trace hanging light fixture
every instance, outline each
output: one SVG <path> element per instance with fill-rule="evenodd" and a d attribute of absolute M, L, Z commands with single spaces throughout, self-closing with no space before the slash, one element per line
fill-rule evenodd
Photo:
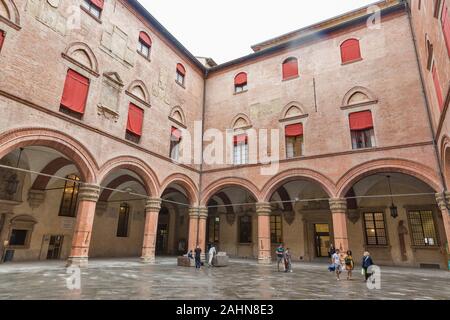
<path fill-rule="evenodd" d="M 6 189 L 6 193 L 11 196 L 15 195 L 17 193 L 19 184 L 20 182 L 18 178 L 18 174 L 16 173 L 13 174 L 13 175 L 8 178 L 7 183 Z M 17 161 L 16 168 L 19 168 L 21 157 L 21 153 L 22 155 L 23 148 L 20 148 L 18 159 Z"/>
<path fill-rule="evenodd" d="M 398 217 L 398 209 L 394 204 L 392 191 L 390 179 L 391 178 L 389 175 L 387 176 L 389 188 L 391 198 L 391 202 L 390 213 L 391 215 L 394 219 Z"/>

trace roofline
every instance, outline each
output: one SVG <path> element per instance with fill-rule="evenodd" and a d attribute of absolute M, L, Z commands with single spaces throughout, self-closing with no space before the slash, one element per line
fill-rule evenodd
<path fill-rule="evenodd" d="M 372 6 L 381 4 L 386 2 L 386 0 L 380 0 L 378 1 L 361 7 L 330 18 L 321 21 L 293 31 L 288 32 L 279 36 L 274 37 L 251 46 L 252 50 L 256 51 L 260 50 L 260 47 L 267 46 L 274 42 L 283 41 L 284 38 L 288 38 L 297 34 L 307 31 L 313 31 L 322 25 L 330 22 L 334 20 L 338 20 L 346 16 L 357 13 Z"/>
<path fill-rule="evenodd" d="M 297 46 L 312 40 L 317 39 L 317 34 L 329 34 L 345 28 L 365 22 L 372 14 L 367 14 L 362 16 L 336 25 L 331 27 L 315 31 L 299 38 L 291 40 L 269 48 L 254 52 L 250 54 L 221 64 L 215 67 L 209 69 L 209 73 L 213 73 L 227 68 L 265 56 L 290 48 L 293 46 Z M 407 9 L 406 2 L 402 1 L 394 5 L 381 9 L 381 15 L 386 15 Z M 343 17 L 349 13 L 338 16 Z M 328 20 L 335 19 L 333 18 Z"/>
<path fill-rule="evenodd" d="M 203 74 L 206 74 L 206 69 L 202 63 L 184 46 L 158 21 L 155 17 L 150 14 L 148 10 L 143 7 L 137 0 L 125 0 L 140 14 L 156 29 L 173 45 L 180 50 L 181 53 L 187 58 L 197 67 L 201 70 Z"/>

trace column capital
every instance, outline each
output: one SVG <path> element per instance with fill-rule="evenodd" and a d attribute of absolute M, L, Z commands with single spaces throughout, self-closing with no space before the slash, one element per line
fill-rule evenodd
<path fill-rule="evenodd" d="M 329 199 L 329 203 L 331 212 L 345 212 L 347 209 L 347 203 L 346 199 L 339 198 L 335 198 L 333 199 Z"/>
<path fill-rule="evenodd" d="M 199 216 L 199 207 L 189 207 L 189 217 L 192 218 L 198 218 Z"/>
<path fill-rule="evenodd" d="M 145 209 L 146 212 L 155 212 L 153 211 L 159 212 L 159 211 L 161 208 L 162 199 L 158 198 L 150 198 L 146 200 Z"/>
<path fill-rule="evenodd" d="M 442 193 L 435 193 L 436 201 L 440 210 L 448 210 L 449 203 L 450 198 L 449 196 L 450 194 L 448 192 Z"/>
<path fill-rule="evenodd" d="M 266 202 L 258 202 L 260 203 L 256 203 L 256 212 L 257 216 L 269 216 L 272 212 L 271 204 Z"/>
<path fill-rule="evenodd" d="M 208 217 L 208 208 L 206 207 L 198 207 L 198 211 L 199 219 L 205 219 L 205 221 Z"/>
<path fill-rule="evenodd" d="M 78 200 L 80 201 L 97 202 L 99 198 L 100 192 L 100 186 L 93 184 L 89 184 L 85 183 L 80 186 L 78 196 Z"/>

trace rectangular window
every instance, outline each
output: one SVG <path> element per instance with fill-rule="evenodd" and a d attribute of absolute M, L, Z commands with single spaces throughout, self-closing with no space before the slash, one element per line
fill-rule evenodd
<path fill-rule="evenodd" d="M 139 41 L 138 48 L 138 52 L 144 56 L 144 57 L 149 58 L 150 52 L 150 47 L 149 47 L 144 43 L 141 41 Z"/>
<path fill-rule="evenodd" d="M 423 210 L 421 211 L 408 211 L 408 217 L 409 221 L 411 230 L 411 240 L 413 246 L 439 246 L 433 215 L 433 212 L 430 210 Z"/>
<path fill-rule="evenodd" d="M 384 213 L 380 212 L 374 213 L 364 213 L 364 221 L 365 229 L 366 245 L 387 245 L 387 238 L 385 220 Z"/>
<path fill-rule="evenodd" d="M 286 149 L 286 158 L 292 158 L 301 156 L 303 152 L 303 126 L 300 122 L 299 124 L 295 124 L 289 125 L 285 127 Z"/>
<path fill-rule="evenodd" d="M 28 233 L 28 230 L 25 230 L 13 229 L 10 236 L 9 245 L 12 246 L 25 246 L 26 244 L 27 237 Z"/>
<path fill-rule="evenodd" d="M 443 97 L 442 90 L 439 78 L 438 72 L 436 66 L 436 64 L 433 65 L 432 73 L 435 90 L 438 104 L 440 110 L 442 111 L 443 109 Z"/>
<path fill-rule="evenodd" d="M 351 133 L 352 147 L 354 149 L 370 148 L 375 146 L 375 140 L 374 135 L 372 114 L 370 110 L 365 111 L 352 113 L 349 116 L 349 121 Z"/>
<path fill-rule="evenodd" d="M 351 132 L 352 144 L 352 148 L 355 149 L 371 148 L 375 145 L 374 140 L 374 131 L 373 129 L 369 129 L 367 130 L 352 130 Z"/>
<path fill-rule="evenodd" d="M 220 240 L 219 236 L 220 228 L 220 217 L 216 216 L 210 216 L 212 217 L 208 217 L 208 236 L 207 238 L 209 243 L 218 243 Z"/>
<path fill-rule="evenodd" d="M 173 160 L 178 161 L 180 156 L 180 147 L 182 136 L 181 132 L 178 128 L 172 127 L 171 132 L 170 154 L 170 158 Z"/>
<path fill-rule="evenodd" d="M 248 164 L 249 160 L 249 156 L 248 154 L 249 148 L 247 143 L 238 143 L 240 144 L 235 144 L 234 149 L 234 165 L 241 165 Z"/>
<path fill-rule="evenodd" d="M 182 74 L 178 72 L 177 71 L 176 78 L 176 82 L 181 85 L 184 86 L 185 76 Z"/>
<path fill-rule="evenodd" d="M 79 185 L 78 181 L 81 179 L 78 176 L 74 175 L 67 176 L 64 188 L 60 207 L 59 216 L 70 217 L 76 217 L 76 212 L 78 201 Z"/>
<path fill-rule="evenodd" d="M 252 221 L 251 216 L 250 216 L 244 215 L 246 216 L 240 216 L 239 221 L 239 242 L 242 244 L 247 244 L 252 243 Z"/>
<path fill-rule="evenodd" d="M 102 10 L 103 8 L 104 0 L 83 0 L 81 6 L 89 13 L 95 17 L 99 19 L 100 19 Z"/>
<path fill-rule="evenodd" d="M 5 36 L 6 35 L 4 31 L 0 29 L 0 52 L 2 48 L 4 42 Z"/>
<path fill-rule="evenodd" d="M 128 237 L 129 213 L 130 209 L 130 208 L 128 204 L 125 203 L 120 206 L 119 213 L 118 223 L 117 232 L 117 237 Z"/>
<path fill-rule="evenodd" d="M 273 244 L 277 243 L 278 244 L 283 242 L 282 237 L 282 217 L 279 215 L 271 215 L 270 218 L 271 241 L 272 245 Z"/>
<path fill-rule="evenodd" d="M 78 73 L 73 70 L 69 69 L 67 73 L 61 102 L 61 111 L 67 110 L 71 113 L 79 115 L 83 115 L 85 110 L 89 89 L 90 80 Z"/>
<path fill-rule="evenodd" d="M 144 114 L 144 110 L 138 107 L 132 103 L 130 103 L 129 108 L 127 123 L 126 134 L 126 139 L 132 141 L 136 143 L 140 141 L 140 137 L 142 136 L 143 122 Z"/>
<path fill-rule="evenodd" d="M 235 88 L 235 93 L 240 93 L 248 90 L 247 83 L 240 85 L 236 85 Z"/>

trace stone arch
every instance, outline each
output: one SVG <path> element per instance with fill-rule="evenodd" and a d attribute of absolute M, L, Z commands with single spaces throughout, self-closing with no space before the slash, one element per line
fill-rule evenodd
<path fill-rule="evenodd" d="M 64 53 L 65 57 L 85 67 L 96 74 L 99 74 L 98 61 L 94 53 L 90 47 L 86 44 L 82 42 L 74 42 L 69 45 L 66 49 Z"/>
<path fill-rule="evenodd" d="M 237 129 L 245 128 L 248 127 L 252 126 L 250 119 L 246 114 L 242 113 L 236 115 L 231 122 L 231 124 L 230 128 Z"/>
<path fill-rule="evenodd" d="M 159 186 L 158 178 L 151 168 L 144 162 L 136 157 L 126 156 L 120 156 L 110 160 L 103 164 L 99 171 L 98 180 L 100 184 L 110 173 L 111 173 L 115 170 L 122 169 L 126 169 L 131 171 L 138 175 L 142 179 L 147 195 L 152 197 L 156 197 L 160 194 L 158 186 Z"/>
<path fill-rule="evenodd" d="M 170 118 L 182 124 L 182 125 L 186 125 L 186 118 L 184 113 L 181 107 L 180 106 L 176 106 L 171 110 L 170 114 Z"/>
<path fill-rule="evenodd" d="M 401 159 L 388 158 L 384 159 L 373 160 L 359 165 L 349 170 L 338 180 L 337 187 L 337 198 L 344 198 L 348 191 L 355 183 L 368 176 L 381 172 L 391 172 L 402 173 L 417 178 L 430 186 L 434 190 L 437 192 L 441 192 L 443 188 L 439 178 L 436 174 L 436 171 L 429 167 L 413 161 Z"/>
<path fill-rule="evenodd" d="M 33 146 L 39 146 L 48 147 L 60 152 L 73 161 L 80 173 L 82 181 L 88 183 L 95 183 L 97 179 L 98 166 L 96 161 L 92 154 L 82 144 L 66 134 L 52 129 L 42 128 L 21 128 L 5 132 L 0 135 L 0 159 L 14 150 L 22 147 Z"/>
<path fill-rule="evenodd" d="M 250 181 L 246 179 L 240 178 L 230 177 L 225 178 L 221 178 L 210 184 L 202 191 L 202 196 L 200 204 L 201 206 L 205 206 L 210 198 L 216 193 L 222 189 L 229 187 L 239 187 L 245 189 L 250 192 L 250 194 L 254 197 L 257 202 L 259 202 L 261 198 L 259 189 Z"/>
<path fill-rule="evenodd" d="M 142 80 L 135 80 L 131 82 L 126 91 L 128 94 L 136 99 L 146 103 L 147 104 L 151 103 L 150 102 L 150 95 L 146 85 L 145 84 Z"/>
<path fill-rule="evenodd" d="M 277 175 L 269 180 L 265 185 L 262 190 L 263 198 L 265 202 L 269 202 L 271 197 L 276 190 L 281 186 L 288 182 L 296 180 L 305 180 L 316 183 L 321 186 L 331 199 L 336 194 L 335 190 L 336 190 L 334 183 L 329 179 L 327 177 L 316 171 L 308 169 L 295 169 L 290 169 L 282 172 Z"/>
<path fill-rule="evenodd" d="M 305 115 L 305 110 L 301 103 L 300 103 L 296 101 L 289 102 L 291 103 L 286 104 L 282 111 L 280 115 L 280 119 L 287 119 L 299 116 Z"/>
<path fill-rule="evenodd" d="M 368 89 L 364 87 L 360 86 L 355 86 L 346 93 L 343 99 L 342 103 L 342 107 L 348 107 L 358 105 L 376 104 L 378 101 L 377 97 Z"/>
<path fill-rule="evenodd" d="M 15 25 L 16 29 L 20 26 L 20 16 L 19 11 L 14 1 L 12 0 L 0 0 L 0 16 L 0 20 L 4 20 L 2 18 L 6 19 L 6 20 L 11 22 Z"/>
<path fill-rule="evenodd" d="M 199 202 L 198 193 L 198 189 L 196 185 L 191 178 L 183 174 L 177 173 L 171 175 L 165 179 L 161 185 L 160 192 L 160 198 L 164 192 L 168 187 L 169 185 L 174 183 L 178 184 L 184 188 L 187 193 L 189 202 L 191 206 L 196 206 Z"/>

